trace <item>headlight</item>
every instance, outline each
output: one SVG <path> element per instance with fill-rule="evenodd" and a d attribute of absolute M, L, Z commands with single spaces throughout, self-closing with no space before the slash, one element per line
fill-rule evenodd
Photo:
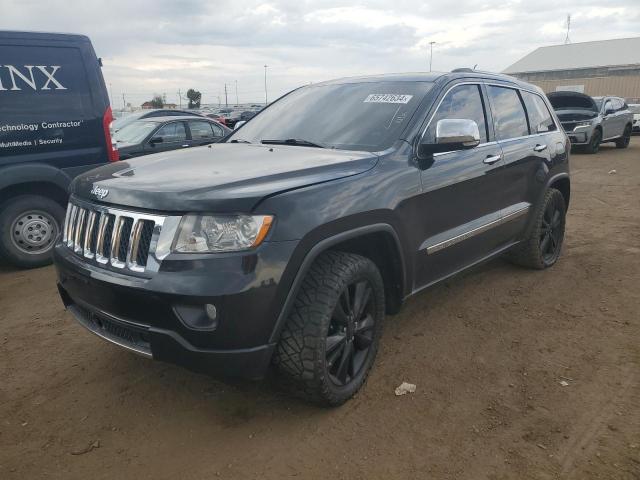
<path fill-rule="evenodd" d="M 582 121 L 584 122 L 580 122 L 576 123 L 575 127 L 574 128 L 584 127 L 588 127 L 591 126 L 592 122 L 590 121 Z"/>
<path fill-rule="evenodd" d="M 180 223 L 172 251 L 180 253 L 221 252 L 229 252 L 249 249 L 257 247 L 265 238 L 273 222 L 273 216 L 252 215 L 234 215 L 230 216 L 220 215 L 211 216 L 207 215 L 185 215 Z"/>

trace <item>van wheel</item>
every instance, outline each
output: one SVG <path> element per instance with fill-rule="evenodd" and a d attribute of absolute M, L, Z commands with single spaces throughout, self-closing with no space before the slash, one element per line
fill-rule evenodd
<path fill-rule="evenodd" d="M 51 263 L 51 252 L 62 228 L 65 212 L 59 204 L 48 198 L 36 195 L 25 195 L 12 198 L 3 204 L 0 210 L 0 255 L 17 267 L 30 268 L 43 266 Z"/>
<path fill-rule="evenodd" d="M 601 144 L 602 138 L 602 134 L 600 130 L 596 129 L 593 133 L 590 141 L 585 148 L 585 152 L 589 154 L 593 154 L 598 153 Z"/>
<path fill-rule="evenodd" d="M 515 247 L 506 257 L 511 261 L 519 265 L 536 269 L 545 269 L 555 264 L 560 255 L 564 237 L 565 227 L 566 205 L 562 194 L 558 189 L 550 188 L 546 193 L 543 201 L 536 213 L 534 224 L 528 237 Z"/>
<path fill-rule="evenodd" d="M 384 317 L 385 303 L 383 282 L 379 270 L 371 260 L 358 255 L 342 252 L 328 252 L 321 255 L 313 264 L 305 278 L 283 331 L 275 353 L 274 362 L 285 383 L 298 395 L 312 402 L 327 406 L 337 406 L 349 399 L 360 389 L 367 377 L 376 355 Z"/>
<path fill-rule="evenodd" d="M 616 148 L 621 149 L 627 148 L 629 146 L 631 138 L 632 132 L 632 128 L 628 124 L 625 128 L 624 132 L 622 137 L 616 140 L 615 145 L 616 143 Z"/>

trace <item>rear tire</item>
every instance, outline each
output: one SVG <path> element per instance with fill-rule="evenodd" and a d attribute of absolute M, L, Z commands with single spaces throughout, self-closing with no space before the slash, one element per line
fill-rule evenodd
<path fill-rule="evenodd" d="M 40 267 L 51 263 L 51 253 L 61 231 L 64 220 L 65 210 L 58 203 L 51 199 L 37 195 L 23 195 L 9 199 L 0 208 L 0 255 L 16 267 L 29 268 Z"/>
<path fill-rule="evenodd" d="M 621 149 L 627 148 L 629 146 L 631 138 L 632 132 L 632 128 L 628 124 L 625 128 L 624 132 L 622 137 L 616 140 L 615 145 L 616 143 L 616 148 Z"/>
<path fill-rule="evenodd" d="M 293 308 L 285 325 L 274 356 L 274 362 L 285 384 L 297 395 L 309 401 L 326 406 L 337 406 L 351 398 L 363 385 L 376 356 L 385 310 L 384 286 L 379 270 L 371 260 L 355 254 L 329 251 L 323 254 L 315 261 L 304 279 Z"/>
<path fill-rule="evenodd" d="M 545 269 L 555 264 L 559 258 L 564 237 L 565 227 L 566 205 L 562 193 L 556 189 L 550 187 L 547 191 L 534 219 L 534 224 L 528 237 L 519 244 L 508 254 L 507 258 L 514 263 L 526 267 L 536 269 Z"/>
<path fill-rule="evenodd" d="M 585 148 L 585 152 L 589 154 L 594 154 L 598 153 L 602 139 L 602 134 L 600 130 L 596 129 L 593 133 L 588 145 Z"/>

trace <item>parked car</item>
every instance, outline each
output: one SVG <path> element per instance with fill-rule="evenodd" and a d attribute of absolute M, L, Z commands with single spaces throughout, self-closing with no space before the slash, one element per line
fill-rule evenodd
<path fill-rule="evenodd" d="M 204 115 L 207 117 L 221 124 L 226 126 L 226 119 L 223 115 L 216 113 L 209 113 Z"/>
<path fill-rule="evenodd" d="M 99 336 L 142 355 L 216 375 L 261 378 L 271 364 L 294 390 L 311 401 L 335 406 L 347 400 L 362 386 L 376 357 L 385 313 L 395 313 L 406 298 L 467 268 L 506 252 L 514 263 L 541 270 L 554 265 L 560 256 L 570 192 L 568 165 L 570 144 L 542 90 L 507 76 L 464 69 L 450 73 L 391 75 L 338 80 L 302 87 L 280 98 L 224 141 L 208 148 L 163 154 L 94 171 L 74 181 L 64 236 L 55 251 L 59 290 L 64 304 L 82 325 Z"/>
<path fill-rule="evenodd" d="M 615 97 L 593 97 L 577 92 L 561 91 L 548 94 L 549 99 L 570 139 L 573 146 L 583 147 L 587 153 L 597 153 L 602 142 L 614 142 L 617 148 L 625 148 L 629 145 L 631 136 L 633 116 L 623 98 Z"/>
<path fill-rule="evenodd" d="M 0 257 L 17 267 L 36 267 L 50 263 L 52 249 L 63 224 L 69 184 L 74 176 L 97 166 L 118 160 L 118 154 L 113 145 L 108 126 L 113 119 L 100 64 L 88 37 L 80 35 L 0 31 Z"/>
<path fill-rule="evenodd" d="M 177 116 L 173 117 L 153 117 L 140 120 L 125 126 L 114 135 L 121 160 L 125 160 L 134 157 L 167 151 L 205 145 L 218 142 L 232 130 L 210 119 L 190 116 Z"/>
<path fill-rule="evenodd" d="M 633 131 L 636 132 L 640 132 L 640 104 L 629 104 L 629 109 L 633 114 Z"/>
<path fill-rule="evenodd" d="M 162 109 L 143 109 L 128 114 L 114 121 L 111 125 L 112 132 L 115 133 L 126 126 L 138 120 L 149 118 L 173 116 L 193 116 L 202 117 L 203 115 L 196 111 L 192 110 Z"/>

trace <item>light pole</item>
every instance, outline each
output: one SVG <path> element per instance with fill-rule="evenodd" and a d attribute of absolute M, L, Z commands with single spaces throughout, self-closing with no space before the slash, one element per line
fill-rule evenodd
<path fill-rule="evenodd" d="M 235 85 L 236 101 L 236 106 L 239 105 L 238 94 L 238 82 L 239 81 L 235 80 Z"/>
<path fill-rule="evenodd" d="M 433 41 L 431 41 L 429 42 L 430 46 L 430 55 L 429 68 L 429 72 L 433 71 L 432 70 L 433 49 L 433 45 L 437 42 Z"/>
<path fill-rule="evenodd" d="M 265 106 L 268 105 L 267 83 L 267 71 L 268 65 L 265 64 L 264 67 L 264 77 L 265 95 Z"/>

